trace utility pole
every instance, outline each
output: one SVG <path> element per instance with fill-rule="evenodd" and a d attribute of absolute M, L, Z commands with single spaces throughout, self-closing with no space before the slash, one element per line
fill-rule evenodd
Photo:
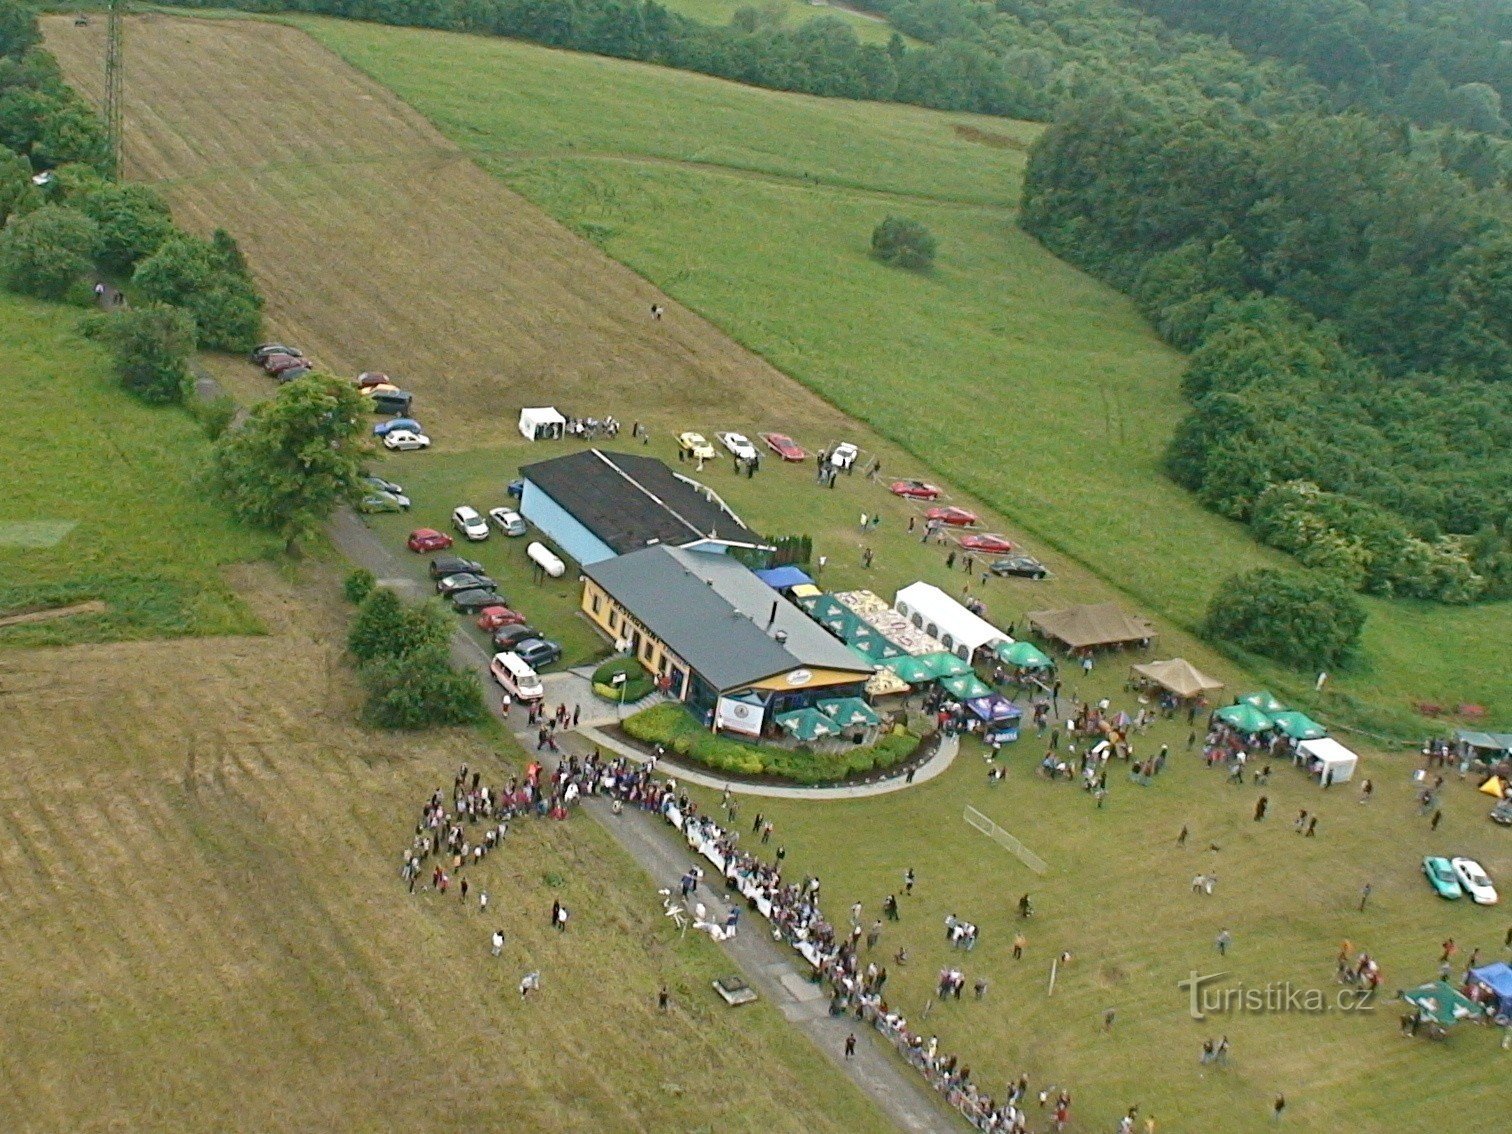
<path fill-rule="evenodd" d="M 122 119 L 123 85 L 122 33 L 120 15 L 125 0 L 109 0 L 107 20 L 105 69 L 106 73 L 105 113 L 112 174 L 118 179 L 122 173 Z"/>

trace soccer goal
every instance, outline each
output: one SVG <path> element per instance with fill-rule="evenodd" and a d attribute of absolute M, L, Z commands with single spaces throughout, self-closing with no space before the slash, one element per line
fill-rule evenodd
<path fill-rule="evenodd" d="M 1031 851 L 1018 839 L 973 807 L 967 805 L 964 810 L 963 818 L 968 824 L 989 837 L 1018 858 L 1032 871 L 1037 874 L 1043 874 L 1048 868 L 1047 863 Z"/>

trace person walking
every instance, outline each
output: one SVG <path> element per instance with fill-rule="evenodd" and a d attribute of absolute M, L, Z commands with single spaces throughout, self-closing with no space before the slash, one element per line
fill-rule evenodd
<path fill-rule="evenodd" d="M 856 1038 L 854 1033 L 849 1033 L 844 1042 L 844 1057 L 847 1062 L 851 1060 L 855 1052 L 856 1046 Z"/>
<path fill-rule="evenodd" d="M 1225 928 L 1220 931 L 1215 940 L 1216 947 L 1221 956 L 1225 956 L 1232 939 L 1230 932 Z"/>
<path fill-rule="evenodd" d="M 1027 940 L 1024 933 L 1020 932 L 1015 935 L 1012 944 L 1012 955 L 1014 960 L 1021 960 L 1025 949 L 1027 945 Z"/>
<path fill-rule="evenodd" d="M 556 918 L 556 929 L 562 933 L 566 933 L 569 911 L 565 906 L 559 905 L 557 909 Z"/>
<path fill-rule="evenodd" d="M 1185 825 L 1183 825 L 1176 840 L 1176 845 L 1180 847 L 1184 847 L 1189 835 L 1189 828 Z"/>
<path fill-rule="evenodd" d="M 495 930 L 491 937 L 491 955 L 496 958 L 500 956 L 505 942 L 505 936 L 502 928 Z"/>
<path fill-rule="evenodd" d="M 1265 817 L 1268 806 L 1268 796 L 1263 795 L 1258 798 L 1255 806 L 1254 817 L 1254 821 L 1262 821 Z"/>
<path fill-rule="evenodd" d="M 1432 817 L 1430 824 L 1430 831 L 1436 831 L 1442 820 L 1443 813 L 1441 809 L 1436 809 Z"/>
<path fill-rule="evenodd" d="M 487 890 L 480 891 L 479 898 L 480 914 L 486 914 L 489 900 L 489 894 Z"/>
<path fill-rule="evenodd" d="M 915 873 L 912 868 L 908 868 L 905 872 L 904 879 L 906 897 L 912 895 L 915 882 Z"/>
<path fill-rule="evenodd" d="M 1372 892 L 1372 884 L 1368 881 L 1362 888 L 1359 905 L 1359 911 L 1364 912 L 1366 908 Z"/>
<path fill-rule="evenodd" d="M 657 1002 L 658 1011 L 665 1014 L 669 1009 L 669 993 L 667 987 L 663 984 L 658 991 Z"/>
<path fill-rule="evenodd" d="M 1284 1094 L 1278 1093 L 1273 1103 L 1273 1121 L 1280 1123 L 1282 1119 L 1287 1103 Z"/>

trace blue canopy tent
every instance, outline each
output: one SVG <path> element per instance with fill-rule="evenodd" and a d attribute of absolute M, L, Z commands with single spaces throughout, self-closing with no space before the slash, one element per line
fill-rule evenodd
<path fill-rule="evenodd" d="M 1502 961 L 1470 970 L 1470 981 L 1481 986 L 1485 994 L 1480 999 L 1489 1008 L 1499 1023 L 1512 1017 L 1512 967 Z"/>
<path fill-rule="evenodd" d="M 969 699 L 965 703 L 968 710 L 984 722 L 984 739 L 988 742 L 1012 743 L 1019 737 L 1019 723 L 1023 712 L 1002 694 L 994 692 L 986 695 Z"/>
<path fill-rule="evenodd" d="M 775 590 L 781 591 L 799 585 L 812 585 L 814 580 L 798 567 L 790 565 L 775 567 L 752 572 L 762 581 Z"/>

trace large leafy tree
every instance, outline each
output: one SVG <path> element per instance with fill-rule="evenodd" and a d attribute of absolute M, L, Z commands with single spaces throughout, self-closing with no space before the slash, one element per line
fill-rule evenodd
<path fill-rule="evenodd" d="M 326 375 L 313 374 L 284 385 L 275 397 L 258 404 L 242 427 L 226 433 L 216 444 L 215 459 L 220 486 L 238 516 L 249 523 L 281 534 L 291 552 L 341 504 L 355 499 L 360 491 L 360 469 L 365 450 L 362 425 L 366 402 L 353 386 Z"/>
<path fill-rule="evenodd" d="M 1228 578 L 1220 587 L 1211 604 L 1203 630 L 1215 642 L 1231 644 L 1307 673 L 1335 666 L 1347 660 L 1356 649 L 1367 613 L 1346 585 L 1331 577 L 1266 569 L 1258 569 Z"/>
<path fill-rule="evenodd" d="M 144 298 L 185 308 L 194 316 L 201 347 L 239 352 L 251 346 L 260 334 L 262 300 L 251 280 L 239 270 L 224 247 L 180 232 L 164 241 L 154 254 L 139 263 L 132 279 Z"/>
<path fill-rule="evenodd" d="M 85 329 L 105 345 L 111 356 L 114 372 L 124 388 L 145 401 L 159 404 L 181 402 L 189 383 L 188 360 L 194 349 L 195 336 L 192 317 L 180 309 L 159 305 L 148 305 L 91 317 Z"/>
<path fill-rule="evenodd" d="M 91 218 L 68 206 L 49 205 L 9 222 L 0 233 L 0 279 L 8 290 L 45 299 L 60 299 L 89 272 L 99 248 L 100 235 L 98 226 Z"/>

